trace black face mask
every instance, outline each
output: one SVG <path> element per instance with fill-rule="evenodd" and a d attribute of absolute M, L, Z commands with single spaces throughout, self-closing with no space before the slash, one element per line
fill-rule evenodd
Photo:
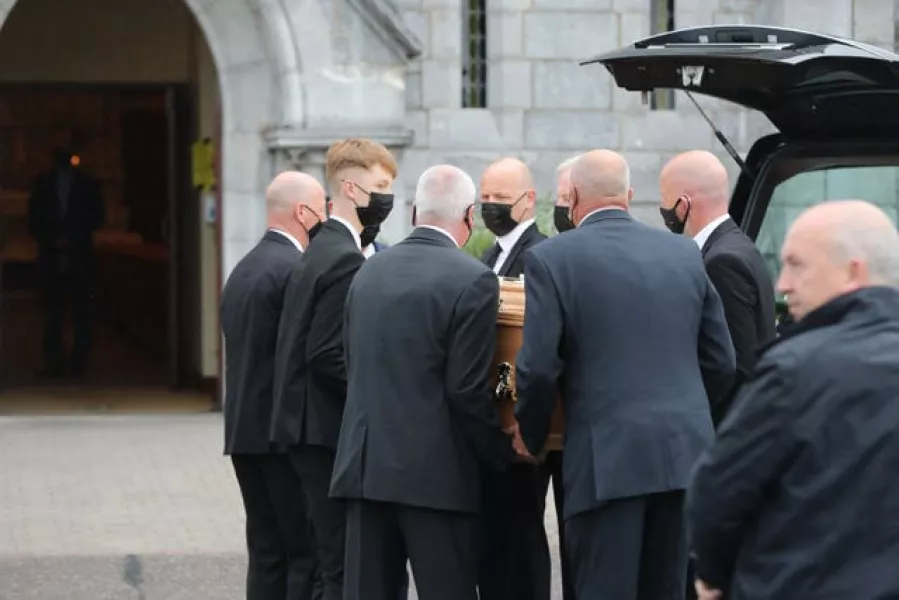
<path fill-rule="evenodd" d="M 356 210 L 360 223 L 365 227 L 371 227 L 378 226 L 387 219 L 392 210 L 394 202 L 394 195 L 376 192 L 369 192 L 358 186 L 357 187 L 369 196 L 370 200 L 368 205 L 363 207 L 357 205 Z"/>
<path fill-rule="evenodd" d="M 554 211 L 554 223 L 555 227 L 559 233 L 565 232 L 575 228 L 574 224 L 570 218 L 569 207 L 561 206 L 555 206 Z"/>
<path fill-rule="evenodd" d="M 362 248 L 369 246 L 376 238 L 380 230 L 380 223 L 375 225 L 365 225 L 360 235 L 360 241 Z"/>
<path fill-rule="evenodd" d="M 524 198 L 526 194 L 522 194 L 514 203 L 510 204 L 491 202 L 482 203 L 481 210 L 481 215 L 486 227 L 496 236 L 501 237 L 512 231 L 519 224 L 511 215 L 513 208 Z"/>
<path fill-rule="evenodd" d="M 321 229 L 323 223 L 321 219 L 315 212 L 310 209 L 307 209 L 315 216 L 317 221 L 316 224 L 309 228 L 307 228 L 300 220 L 300 225 L 306 230 L 310 243 Z"/>
<path fill-rule="evenodd" d="M 665 225 L 672 233 L 681 234 L 684 232 L 685 226 L 691 210 L 691 204 L 689 198 L 685 197 L 679 197 L 671 208 L 660 208 L 659 210 Z M 682 201 L 686 203 L 687 207 L 686 211 L 682 220 L 677 217 L 677 210 L 678 206 Z"/>

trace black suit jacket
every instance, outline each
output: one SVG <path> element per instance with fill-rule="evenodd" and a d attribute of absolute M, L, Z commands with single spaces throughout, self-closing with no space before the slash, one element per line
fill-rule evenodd
<path fill-rule="evenodd" d="M 712 407 L 713 421 L 719 424 L 730 408 L 737 391 L 756 363 L 759 349 L 775 339 L 775 301 L 774 288 L 763 258 L 755 245 L 731 219 L 727 219 L 713 231 L 703 246 L 702 253 L 707 273 L 722 299 L 725 316 L 736 353 L 737 374 L 732 385 L 724 390 L 708 391 Z"/>
<path fill-rule="evenodd" d="M 702 375 L 730 380 L 735 370 L 734 355 L 719 296 L 705 273 L 698 248 L 693 241 L 637 222 L 625 210 L 607 210 L 592 215 L 575 230 L 550 239 L 527 251 L 525 261 L 526 310 L 522 345 L 516 361 L 519 399 L 516 412 L 525 442 L 533 453 L 544 445 L 559 387 L 563 398 L 565 417 L 563 468 L 566 518 L 598 507 L 611 499 L 685 489 L 693 464 L 714 436 Z"/>
<path fill-rule="evenodd" d="M 223 289 L 221 299 L 221 323 L 225 349 L 225 391 L 224 412 L 225 454 L 256 454 L 272 451 L 269 435 L 273 405 L 274 360 L 278 330 L 286 286 L 291 272 L 302 256 L 292 242 L 277 232 L 269 231 L 256 246 L 233 269 Z"/>
<path fill-rule="evenodd" d="M 274 442 L 285 445 L 315 445 L 332 449 L 336 448 L 346 395 L 346 375 L 343 352 L 343 307 L 352 279 L 365 260 L 352 235 L 345 225 L 335 220 L 327 220 L 291 273 L 285 296 L 284 309 L 278 332 L 274 377 L 274 408 L 271 425 L 271 437 Z"/>
<path fill-rule="evenodd" d="M 504 262 L 497 275 L 505 277 L 518 278 L 524 271 L 524 252 L 537 243 L 547 239 L 547 236 L 541 233 L 534 223 L 522 232 L 522 234 L 511 249 L 508 256 Z M 492 270 L 498 257 L 495 252 L 495 245 L 487 249 L 480 259 Z"/>
<path fill-rule="evenodd" d="M 66 211 L 62 212 L 57 188 L 58 172 L 54 170 L 39 176 L 32 187 L 28 211 L 28 223 L 30 232 L 37 242 L 40 263 L 54 264 L 63 253 L 71 260 L 73 265 L 89 267 L 92 263 L 93 249 L 93 233 L 104 224 L 105 210 L 98 181 L 89 174 L 79 169 L 72 169 L 71 182 L 66 203 Z M 67 248 L 60 250 L 57 246 L 58 240 L 64 240 Z"/>
<path fill-rule="evenodd" d="M 496 275 L 463 252 L 442 232 L 419 227 L 404 241 L 368 259 L 354 281 L 346 307 L 345 327 L 349 391 L 331 487 L 331 496 L 373 500 L 453 511 L 476 512 L 480 507 L 480 462 L 503 470 L 514 458 L 510 437 L 502 433 L 490 390 L 489 375 L 495 344 L 499 289 Z"/>

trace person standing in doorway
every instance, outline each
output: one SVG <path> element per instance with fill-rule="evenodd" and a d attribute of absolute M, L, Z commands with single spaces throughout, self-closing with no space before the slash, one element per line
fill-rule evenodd
<path fill-rule="evenodd" d="M 39 374 L 44 377 L 57 378 L 66 375 L 66 360 L 64 348 L 64 312 L 67 305 L 71 306 L 74 336 L 69 373 L 76 378 L 85 374 L 90 353 L 93 327 L 91 310 L 94 278 L 94 257 L 93 234 L 105 222 L 105 210 L 98 181 L 79 166 L 79 159 L 69 143 L 58 145 L 53 154 L 53 168 L 37 178 L 31 190 L 28 212 L 29 229 L 38 246 L 37 269 L 43 300 L 43 368 Z"/>
<path fill-rule="evenodd" d="M 284 448 L 269 443 L 269 432 L 273 403 L 274 356 L 286 285 L 292 269 L 322 226 L 325 216 L 324 188 L 313 178 L 303 173 L 288 171 L 278 175 L 266 190 L 268 229 L 258 244 L 235 266 L 224 286 L 221 299 L 221 322 L 225 348 L 224 452 L 231 458 L 243 499 L 246 515 L 246 535 L 249 558 L 246 596 L 248 600 L 313 600 L 318 560 L 310 523 L 307 518 L 300 481 L 295 477 Z"/>

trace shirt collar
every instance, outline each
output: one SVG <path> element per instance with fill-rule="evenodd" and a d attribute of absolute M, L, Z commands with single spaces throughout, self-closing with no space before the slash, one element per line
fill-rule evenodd
<path fill-rule="evenodd" d="M 419 227 L 429 229 L 439 232 L 444 235 L 448 238 L 458 247 L 459 247 L 458 243 L 452 235 L 446 230 L 436 226 L 423 224 L 416 227 Z"/>
<path fill-rule="evenodd" d="M 694 238 L 694 240 L 700 249 L 702 249 L 710 236 L 720 225 L 729 219 L 729 214 L 725 214 L 708 223 L 702 230 L 700 230 Z"/>
<path fill-rule="evenodd" d="M 304 248 L 296 237 L 289 233 L 283 230 L 274 228 L 268 229 L 281 235 L 291 242 L 297 249 L 298 251 L 303 252 Z"/>
<path fill-rule="evenodd" d="M 516 244 L 525 231 L 529 227 L 534 223 L 534 219 L 530 218 L 520 223 L 506 235 L 497 237 L 497 241 L 503 250 L 507 252 Z"/>
<path fill-rule="evenodd" d="M 374 245 L 374 243 L 371 243 L 362 250 L 363 256 L 367 259 L 374 255 L 376 252 Z"/>
<path fill-rule="evenodd" d="M 621 207 L 617 206 L 606 206 L 595 209 L 586 215 L 581 219 L 580 223 L 583 223 L 592 216 L 603 211 L 618 210 L 624 211 L 625 209 Z"/>
<path fill-rule="evenodd" d="M 341 218 L 342 217 L 331 215 L 333 216 L 329 216 L 329 220 L 333 220 L 341 224 L 346 227 L 353 237 L 358 249 L 362 251 L 360 234 L 356 230 L 349 222 Z"/>

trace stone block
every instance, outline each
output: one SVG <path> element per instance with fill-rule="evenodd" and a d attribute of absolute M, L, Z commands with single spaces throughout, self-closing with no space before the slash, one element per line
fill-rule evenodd
<path fill-rule="evenodd" d="M 431 28 L 430 13 L 419 10 L 405 10 L 403 18 L 407 25 L 421 42 L 422 46 L 422 50 L 421 59 L 426 59 L 431 57 Z"/>
<path fill-rule="evenodd" d="M 649 110 L 649 104 L 643 104 L 641 93 L 624 90 L 616 86 L 610 76 L 610 85 L 612 88 L 612 108 L 614 112 L 619 113 L 628 112 L 643 113 Z"/>
<path fill-rule="evenodd" d="M 258 134 L 265 128 L 274 124 L 275 112 L 275 99 L 272 95 L 273 86 L 272 75 L 266 63 L 261 62 L 254 64 L 247 64 L 229 69 L 226 78 L 231 95 L 232 113 L 235 117 L 227 126 L 233 131 Z"/>
<path fill-rule="evenodd" d="M 526 11 L 532 7 L 532 0 L 487 0 L 488 10 L 491 10 L 517 12 Z"/>
<path fill-rule="evenodd" d="M 413 138 L 412 147 L 417 148 L 427 147 L 429 142 L 428 120 L 429 116 L 429 112 L 424 110 L 409 110 L 406 114 L 405 126 L 413 131 Z"/>
<path fill-rule="evenodd" d="M 264 148 L 262 137 L 259 133 L 229 133 L 226 137 L 228 153 L 228 159 L 227 168 L 222 169 L 223 188 L 237 192 L 254 193 L 266 186 L 269 173 L 266 168 L 267 154 Z"/>
<path fill-rule="evenodd" d="M 490 108 L 530 108 L 532 104 L 532 62 L 525 60 L 501 60 L 489 63 L 487 74 L 488 84 L 487 88 L 488 98 L 488 104 Z"/>
<path fill-rule="evenodd" d="M 406 10 L 410 9 L 415 10 L 422 8 L 422 0 L 394 0 L 397 7 L 401 10 Z"/>
<path fill-rule="evenodd" d="M 620 28 L 619 35 L 619 45 L 622 46 L 630 45 L 639 40 L 648 37 L 651 33 L 650 13 L 627 12 L 619 15 Z"/>
<path fill-rule="evenodd" d="M 467 0 L 421 0 L 422 8 L 427 10 L 432 9 L 444 9 L 455 10 L 461 12 Z"/>
<path fill-rule="evenodd" d="M 759 0 L 719 0 L 718 4 L 721 10 L 733 12 L 743 12 L 751 15 L 755 10 L 759 3 Z"/>
<path fill-rule="evenodd" d="M 783 4 L 783 26 L 797 28 L 809 31 L 851 38 L 853 21 L 853 0 L 815 0 L 815 2 L 798 2 L 794 0 L 780 0 Z"/>
<path fill-rule="evenodd" d="M 430 45 L 431 57 L 437 59 L 458 59 L 462 54 L 462 26 L 461 11 L 440 9 L 430 11 Z"/>
<path fill-rule="evenodd" d="M 505 147 L 503 137 L 491 112 L 486 109 L 456 109 L 452 110 L 436 109 L 429 112 L 429 148 L 436 150 L 444 149 L 462 150 L 466 149 L 477 150 L 498 150 Z"/>
<path fill-rule="evenodd" d="M 893 51 L 895 44 L 895 36 L 896 26 L 895 22 L 896 8 L 893 0 L 855 0 L 853 10 L 853 39 L 871 44 Z"/>
<path fill-rule="evenodd" d="M 675 0 L 675 21 L 677 22 L 681 12 L 690 12 L 701 11 L 712 12 L 726 5 L 730 0 Z M 650 0 L 664 9 L 667 0 Z"/>
<path fill-rule="evenodd" d="M 487 48 L 488 58 L 492 60 L 500 58 L 519 57 L 523 54 L 523 21 L 521 12 L 501 12 L 489 11 L 487 19 Z"/>
<path fill-rule="evenodd" d="M 729 12 L 715 12 L 713 15 L 713 23 L 716 25 L 728 25 L 739 24 L 737 25 L 749 24 L 751 20 L 751 15 L 746 13 L 727 11 Z"/>
<path fill-rule="evenodd" d="M 234 241 L 250 241 L 255 243 L 264 231 L 266 217 L 264 200 L 261 194 L 257 192 L 239 192 L 225 188 L 223 192 L 222 211 L 222 237 L 225 242 Z"/>
<path fill-rule="evenodd" d="M 528 112 L 525 116 L 525 144 L 528 149 L 541 150 L 546 149 L 583 151 L 592 148 L 617 148 L 619 144 L 619 116 L 608 112 L 562 111 L 536 110 Z"/>
<path fill-rule="evenodd" d="M 216 65 L 221 68 L 254 63 L 266 60 L 265 50 L 268 46 L 268 42 L 261 39 L 260 29 L 256 27 L 247 27 L 245 18 L 252 18 L 243 2 L 225 1 L 218 1 L 207 6 L 205 11 L 210 29 L 216 33 L 215 37 L 223 42 L 217 45 L 223 56 L 215 57 L 224 63 Z"/>
<path fill-rule="evenodd" d="M 504 142 L 505 147 L 512 148 L 521 148 L 524 144 L 524 117 L 525 111 L 520 109 L 491 109 Z"/>
<path fill-rule="evenodd" d="M 565 10 L 578 11 L 588 11 L 592 12 L 601 11 L 613 11 L 613 0 L 532 0 L 532 7 L 535 9 L 545 9 L 557 11 Z"/>
<path fill-rule="evenodd" d="M 621 138 L 621 148 L 625 150 L 660 151 L 679 151 L 698 148 L 710 148 L 713 137 L 712 132 L 700 115 L 690 113 L 682 109 L 671 111 L 650 111 L 642 115 L 636 114 L 625 114 L 620 116 L 622 137 Z"/>
<path fill-rule="evenodd" d="M 643 13 L 650 14 L 651 4 L 645 0 L 613 0 L 612 11 L 620 13 L 630 12 L 633 13 Z"/>
<path fill-rule="evenodd" d="M 413 70 L 409 70 L 406 75 L 405 85 L 406 97 L 406 106 L 413 109 L 422 107 L 422 74 L 420 68 Z"/>
<path fill-rule="evenodd" d="M 534 108 L 580 109 L 607 110 L 611 105 L 611 95 L 612 79 L 606 73 L 590 66 L 583 67 L 572 61 L 534 61 Z"/>
<path fill-rule="evenodd" d="M 696 11 L 678 11 L 676 16 L 675 25 L 677 29 L 696 27 L 707 26 L 714 24 L 714 15 L 713 11 L 707 10 L 698 10 Z"/>
<path fill-rule="evenodd" d="M 444 61 L 428 60 L 422 62 L 422 105 L 426 108 L 460 108 L 462 91 L 461 82 L 461 66 L 459 61 Z"/>
<path fill-rule="evenodd" d="M 528 58 L 570 60 L 581 60 L 616 48 L 618 39 L 618 17 L 613 13 L 536 12 L 525 15 L 524 25 L 525 54 Z"/>

